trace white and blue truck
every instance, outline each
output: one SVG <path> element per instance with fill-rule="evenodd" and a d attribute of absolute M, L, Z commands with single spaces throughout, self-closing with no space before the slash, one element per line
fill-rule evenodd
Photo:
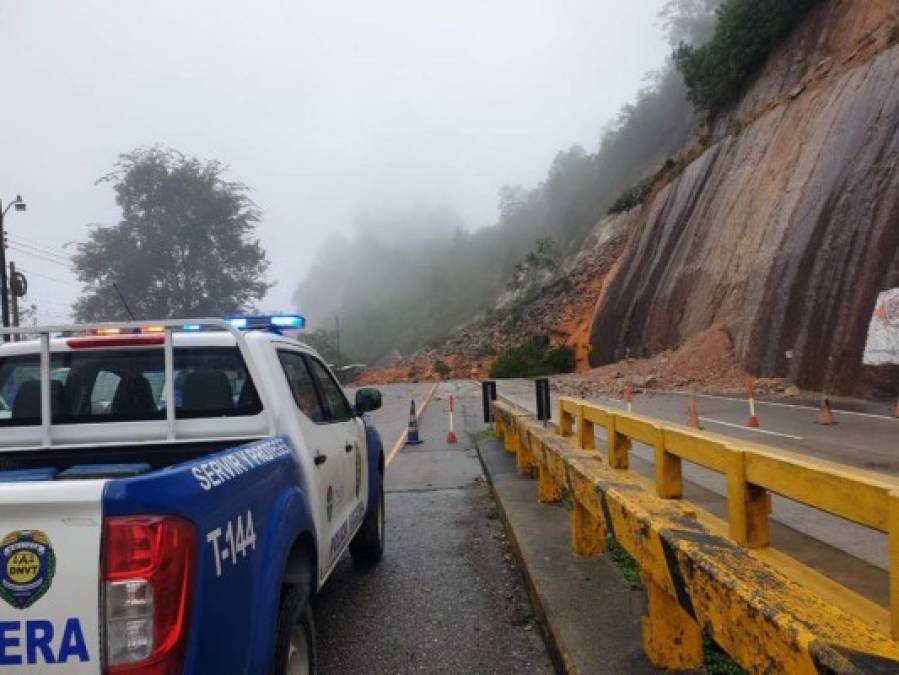
<path fill-rule="evenodd" d="M 358 389 L 353 405 L 323 360 L 311 348 L 283 334 L 304 324 L 299 315 L 84 325 L 1 330 L 4 336 L 27 332 L 32 339 L 0 343 L 0 526 L 0 672 L 142 674 L 205 673 L 315 673 L 315 636 L 310 603 L 347 549 L 360 566 L 379 562 L 384 549 L 384 455 L 381 440 L 366 414 L 382 405 L 378 390 Z"/>

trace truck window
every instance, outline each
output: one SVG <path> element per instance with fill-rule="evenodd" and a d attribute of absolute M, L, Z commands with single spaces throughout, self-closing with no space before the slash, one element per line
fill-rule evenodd
<path fill-rule="evenodd" d="M 165 418 L 164 358 L 162 349 L 110 349 L 51 353 L 51 411 L 53 424 L 61 424 L 159 420 Z M 262 409 L 261 402 L 238 349 L 234 347 L 175 348 L 174 367 L 176 418 L 257 415 Z M 39 356 L 35 354 L 0 358 L 0 394 L 10 412 L 0 415 L 0 426 L 24 426 L 40 424 L 40 379 Z"/>
<path fill-rule="evenodd" d="M 327 404 L 332 422 L 343 422 L 352 418 L 352 410 L 347 400 L 339 386 L 323 364 L 317 359 L 307 356 L 307 361 Z"/>
<path fill-rule="evenodd" d="M 302 355 L 296 352 L 278 350 L 278 356 L 283 368 L 294 399 L 299 409 L 313 422 L 320 423 L 325 422 L 325 413 L 317 392 Z"/>

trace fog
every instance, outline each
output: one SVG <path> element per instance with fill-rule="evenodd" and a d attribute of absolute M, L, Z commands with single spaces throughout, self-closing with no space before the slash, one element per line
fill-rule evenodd
<path fill-rule="evenodd" d="M 644 72 L 660 66 L 669 50 L 655 18 L 664 0 L 623 3 L 612 0 L 453 2 L 392 1 L 344 3 L 209 0 L 99 1 L 4 0 L 0 8 L 0 55 L 3 108 L 0 117 L 0 196 L 5 202 L 20 192 L 29 204 L 27 213 L 9 213 L 6 224 L 13 247 L 8 255 L 30 274 L 29 302 L 37 303 L 41 321 L 63 321 L 80 290 L 64 259 L 66 243 L 85 239 L 90 223 L 114 224 L 119 216 L 110 186 L 94 182 L 111 169 L 119 153 L 158 142 L 230 166 L 230 177 L 249 184 L 264 215 L 258 233 L 272 263 L 269 279 L 277 283 L 261 304 L 265 308 L 290 308 L 292 294 L 323 242 L 336 233 L 350 233 L 359 214 L 402 209 L 411 204 L 451 208 L 468 230 L 496 222 L 498 189 L 505 184 L 530 186 L 543 179 L 555 153 L 576 143 L 595 148 L 602 128 L 639 89 Z"/>

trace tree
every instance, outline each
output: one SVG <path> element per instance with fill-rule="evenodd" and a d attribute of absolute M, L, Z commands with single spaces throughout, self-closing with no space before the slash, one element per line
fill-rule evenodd
<path fill-rule="evenodd" d="M 676 49 L 682 42 L 691 45 L 701 45 L 713 35 L 716 19 L 715 9 L 721 4 L 721 0 L 668 0 L 658 15 L 671 47 Z"/>
<path fill-rule="evenodd" d="M 32 303 L 19 309 L 19 326 L 29 326 L 34 327 L 38 325 L 38 309 L 36 304 Z"/>
<path fill-rule="evenodd" d="M 335 331 L 323 329 L 317 329 L 317 330 L 303 334 L 300 339 L 318 352 L 320 356 L 330 364 L 345 365 L 345 359 L 338 349 L 337 335 Z"/>
<path fill-rule="evenodd" d="M 115 226 L 94 226 L 86 242 L 80 243 L 72 264 L 83 286 L 83 295 L 74 305 L 73 312 L 79 321 L 126 319 L 129 314 L 114 287 L 115 283 L 137 319 L 219 316 L 249 309 L 271 288 L 263 277 L 269 266 L 263 249 L 253 235 L 262 213 L 248 197 L 249 187 L 223 178 L 226 168 L 218 162 L 189 158 L 174 149 L 156 146 L 121 154 L 114 170 L 97 182 L 111 182 L 123 217 Z"/>
<path fill-rule="evenodd" d="M 717 10 L 717 20 L 713 37 L 699 48 L 682 42 L 675 51 L 674 58 L 688 88 L 690 101 L 713 116 L 740 97 L 752 78 L 765 63 L 771 51 L 789 34 L 808 12 L 824 0 L 724 0 Z"/>

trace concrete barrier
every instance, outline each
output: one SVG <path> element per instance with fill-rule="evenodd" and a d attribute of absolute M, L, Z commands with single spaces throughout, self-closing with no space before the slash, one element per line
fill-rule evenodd
<path fill-rule="evenodd" d="M 742 667 L 752 673 L 899 673 L 899 623 L 899 480 L 644 417 L 569 398 L 559 400 L 560 427 L 545 429 L 530 413 L 503 399 L 493 402 L 494 421 L 508 451 L 516 453 L 518 470 L 537 477 L 539 501 L 548 502 L 570 497 L 571 541 L 574 552 L 585 555 L 603 554 L 608 533 L 639 563 L 648 598 L 642 642 L 648 658 L 659 667 L 677 669 L 696 668 L 702 664 L 702 633 L 704 629 Z M 767 544 L 771 492 L 889 534 L 890 550 L 890 596 L 892 612 L 842 586 Z M 682 461 L 695 463 L 724 475 L 727 488 L 727 522 L 683 500 Z M 654 448 L 655 475 L 653 482 L 627 469 L 632 440 Z M 596 450 L 595 427 L 605 430 L 606 452 Z"/>

